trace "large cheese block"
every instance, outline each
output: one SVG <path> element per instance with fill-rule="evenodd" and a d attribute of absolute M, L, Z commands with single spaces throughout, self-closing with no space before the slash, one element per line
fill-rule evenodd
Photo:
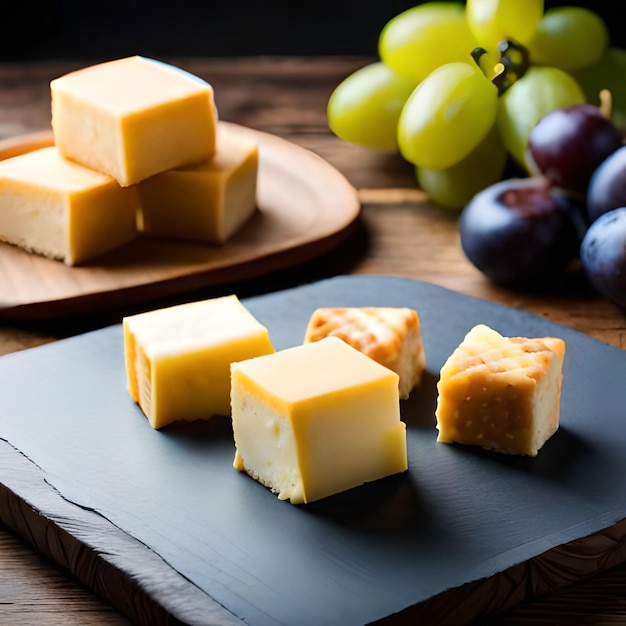
<path fill-rule="evenodd" d="M 504 337 L 488 326 L 481 324 L 473 327 L 441 368 L 436 413 L 439 442 L 475 445 L 502 453 L 535 456 L 544 444 L 559 429 L 560 405 L 563 377 L 563 363 L 566 347 L 565 341 L 557 337 L 530 338 L 520 337 Z"/>
<path fill-rule="evenodd" d="M 340 307 L 338 308 L 319 308 L 314 311 L 309 320 L 305 333 L 304 342 L 316 341 L 328 336 L 336 336 L 376 361 L 398 373 L 400 399 L 407 399 L 414 388 L 420 384 L 426 363 L 419 316 L 416 310 L 405 307 Z"/>
<path fill-rule="evenodd" d="M 387 476 L 405 471 L 408 467 L 407 456 L 406 427 L 399 417 L 398 374 L 373 361 L 335 336 L 280 351 L 273 354 L 234 363 L 231 367 L 231 405 L 233 429 L 236 449 L 233 467 L 246 473 L 277 494 L 278 498 L 296 504 L 309 503 Z"/>
<path fill-rule="evenodd" d="M 128 316 L 123 319 L 125 360 L 127 387 L 131 396 L 140 406 L 153 428 L 158 429 L 177 421 L 192 421 L 230 413 L 230 362 L 274 352 L 267 329 L 250 313 L 234 294 L 211 299 L 181 304 Z"/>
<path fill-rule="evenodd" d="M 171 168 L 210 159 L 215 151 L 217 117 L 212 87 L 203 80 L 171 65 L 139 56 L 132 56 L 85 67 L 50 81 L 52 125 L 56 145 L 63 155 L 93 169 L 109 174 L 124 187 Z"/>
<path fill-rule="evenodd" d="M 144 236 L 171 238 L 222 245 L 229 239 L 246 223 L 257 209 L 257 199 L 258 145 L 252 140 L 230 132 L 225 127 L 218 130 L 216 153 L 212 159 L 203 163 L 170 170 L 138 183 L 142 206 L 140 230 Z"/>
<path fill-rule="evenodd" d="M 135 188 L 122 188 L 113 178 L 64 159 L 54 147 L 46 147 L 0 162 L 0 240 L 17 246 L 25 250 L 74 265 L 89 261 L 134 239 L 136 235 L 136 218 L 139 205 L 139 197 Z"/>

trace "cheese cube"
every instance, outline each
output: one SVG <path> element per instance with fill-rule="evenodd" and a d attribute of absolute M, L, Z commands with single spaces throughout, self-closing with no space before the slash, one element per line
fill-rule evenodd
<path fill-rule="evenodd" d="M 64 159 L 54 147 L 45 147 L 0 162 L 0 240 L 17 246 L 25 250 L 73 265 L 83 263 L 134 239 L 136 235 L 136 218 L 139 205 L 139 197 L 135 188 L 121 188 L 113 178 Z"/>
<path fill-rule="evenodd" d="M 258 145 L 253 141 L 231 133 L 224 128 L 219 128 L 217 136 L 217 147 L 215 157 L 203 163 L 170 170 L 147 179 L 138 185 L 142 207 L 140 230 L 145 236 L 171 238 L 215 244 L 222 244 L 235 234 L 254 213 L 257 207 L 256 198 L 258 159 Z"/>
<path fill-rule="evenodd" d="M 543 445 L 558 429 L 563 375 L 563 362 L 566 346 L 562 339 L 554 337 L 532 339 L 521 337 L 506 338 L 484 324 L 473 327 L 442 367 L 438 384 L 438 402 L 436 410 L 438 441 L 448 443 L 454 442 L 479 446 L 502 453 L 535 456 Z"/>
<path fill-rule="evenodd" d="M 327 336 L 336 336 L 376 361 L 398 373 L 400 399 L 407 399 L 414 388 L 420 384 L 425 367 L 425 355 L 421 332 L 420 320 L 416 310 L 404 307 L 346 307 L 342 308 L 319 308 L 314 311 L 306 328 L 304 342 L 316 341 Z"/>
<path fill-rule="evenodd" d="M 278 495 L 279 499 L 298 504 L 311 502 L 405 470 L 408 466 L 405 424 L 400 419 L 397 374 L 367 357 L 338 338 L 331 337 L 312 343 L 304 344 L 268 355 L 231 364 L 231 409 L 236 450 L 233 467 L 246 473 Z"/>
<path fill-rule="evenodd" d="M 153 428 L 159 429 L 173 422 L 207 419 L 216 414 L 230 415 L 230 362 L 274 352 L 267 329 L 248 311 L 234 294 L 206 300 L 182 304 L 128 316 L 123 319 L 125 359 L 128 392 L 143 411 Z"/>
<path fill-rule="evenodd" d="M 140 56 L 133 56 L 89 66 L 62 76 L 51 81 L 52 126 L 56 145 L 63 155 L 93 169 L 110 175 L 124 187 L 168 169 L 210 159 L 215 151 L 217 119 L 212 87 L 203 80 L 173 66 Z"/>

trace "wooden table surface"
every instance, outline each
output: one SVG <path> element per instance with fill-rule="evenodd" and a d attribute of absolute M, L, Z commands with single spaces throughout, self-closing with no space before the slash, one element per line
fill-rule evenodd
<path fill-rule="evenodd" d="M 542 295 L 512 292 L 491 285 L 464 257 L 459 243 L 456 215 L 432 204 L 416 187 L 412 169 L 396 155 L 379 152 L 344 143 L 329 132 L 324 111 L 333 87 L 345 76 L 368 60 L 361 58 L 260 58 L 248 59 L 165 59 L 212 82 L 221 119 L 278 135 L 319 154 L 346 176 L 359 192 L 363 213 L 358 227 L 345 243 L 321 258 L 258 280 L 238 283 L 227 288 L 243 297 L 329 276 L 348 273 L 393 275 L 424 280 L 467 294 L 523 309 L 573 328 L 622 349 L 626 349 L 626 314 L 613 304 L 578 285 L 562 285 L 558 292 Z M 128 624 L 129 620 L 67 573 L 49 561 L 0 523 L 0 624 L 101 626 Z M 621 565 L 545 597 L 534 599 L 502 613 L 480 620 L 480 624 L 626 624 L 626 565 Z M 0 139 L 50 128 L 49 80 L 88 63 L 78 61 L 58 63 L 0 63 Z M 40 345 L 121 319 L 122 310 L 67 323 L 14 325 L 0 323 L 0 355 Z"/>

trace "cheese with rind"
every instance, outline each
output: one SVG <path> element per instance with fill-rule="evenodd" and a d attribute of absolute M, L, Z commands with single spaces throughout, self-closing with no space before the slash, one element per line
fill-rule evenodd
<path fill-rule="evenodd" d="M 144 236 L 177 239 L 221 245 L 233 236 L 250 219 L 257 209 L 257 182 L 259 149 L 255 141 L 220 128 L 217 135 L 217 146 L 215 156 L 208 161 L 198 164 L 172 169 L 145 180 L 138 184 L 142 207 L 139 229 Z"/>
<path fill-rule="evenodd" d="M 52 127 L 56 144 L 62 155 L 113 177 L 124 187 L 169 169 L 210 159 L 215 153 L 217 117 L 212 86 L 195 76 L 169 64 L 140 56 L 131 56 L 85 67 L 52 80 L 50 84 L 52 117 Z"/>
<path fill-rule="evenodd" d="M 27 251 L 62 261 L 68 265 L 83 264 L 136 238 L 136 220 L 139 207 L 139 197 L 135 188 L 122 188 L 113 178 L 65 159 L 51 146 L 0 161 L 0 240 L 17 246 Z"/>
<path fill-rule="evenodd" d="M 254 317 L 235 295 L 182 304 L 128 316 L 123 319 L 124 342 L 127 388 L 134 401 L 138 403 L 154 429 L 158 429 L 177 421 L 192 421 L 209 418 L 216 414 L 230 415 L 230 362 L 274 352 L 267 328 Z"/>
<path fill-rule="evenodd" d="M 379 363 L 395 371 L 399 376 L 399 391 L 401 399 L 407 399 L 414 388 L 420 384 L 426 363 L 419 316 L 416 310 L 406 307 L 338 307 L 336 308 L 319 308 L 314 311 L 309 320 L 305 333 L 304 342 L 312 342 L 328 336 L 338 337 Z"/>
<path fill-rule="evenodd" d="M 246 473 L 277 494 L 278 498 L 296 504 L 309 503 L 387 476 L 405 471 L 408 467 L 405 423 L 400 418 L 397 374 L 366 356 L 334 336 L 280 351 L 270 355 L 231 364 L 231 407 L 235 449 L 234 468 Z"/>
<path fill-rule="evenodd" d="M 475 445 L 502 453 L 534 456 L 559 427 L 564 355 L 566 348 L 565 342 L 557 337 L 528 338 L 522 337 L 504 337 L 486 325 L 480 324 L 472 328 L 441 368 L 436 413 L 439 442 Z"/>

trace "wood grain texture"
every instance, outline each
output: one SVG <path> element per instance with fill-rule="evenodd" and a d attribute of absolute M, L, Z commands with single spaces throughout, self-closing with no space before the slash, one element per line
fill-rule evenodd
<path fill-rule="evenodd" d="M 2 566 L 0 573 L 0 624 L 23 624 L 27 626 L 37 626 L 41 624 L 62 624 L 68 626 L 89 626 L 97 624 L 104 626 L 127 626 L 132 623 L 106 602 L 95 595 L 93 591 L 68 575 L 50 560 L 28 546 L 25 541 L 1 525 L 0 530 L 0 551 Z M 42 576 L 42 572 L 48 572 L 48 576 Z"/>
<path fill-rule="evenodd" d="M 356 228 L 338 248 L 293 267 L 272 271 L 261 280 L 237 280 L 227 287 L 244 296 L 296 285 L 302 282 L 344 273 L 365 273 L 395 275 L 425 280 L 465 293 L 529 311 L 571 327 L 622 349 L 626 348 L 626 317 L 623 310 L 593 293 L 581 280 L 575 280 L 550 293 L 539 294 L 512 292 L 489 284 L 465 259 L 459 246 L 456 215 L 433 205 L 416 187 L 412 168 L 394 154 L 377 152 L 344 143 L 329 133 L 325 116 L 326 102 L 335 85 L 349 73 L 369 60 L 361 58 L 259 58 L 245 59 L 168 59 L 212 82 L 221 119 L 276 135 L 315 152 L 345 175 L 358 192 L 363 211 Z M 122 624 L 128 621 L 62 569 L 33 552 L 28 543 L 0 526 L 0 624 Z M 626 624 L 626 565 L 617 565 L 607 572 L 577 584 L 567 590 L 528 602 L 483 620 L 481 624 Z M 77 60 L 60 63 L 0 63 L 0 140 L 49 128 L 49 80 L 84 64 Z M 122 301 L 112 312 L 75 318 L 52 324 L 3 323 L 0 327 L 0 354 L 7 354 L 118 320 L 128 309 Z M 220 293 L 223 288 L 201 288 L 180 298 Z"/>

